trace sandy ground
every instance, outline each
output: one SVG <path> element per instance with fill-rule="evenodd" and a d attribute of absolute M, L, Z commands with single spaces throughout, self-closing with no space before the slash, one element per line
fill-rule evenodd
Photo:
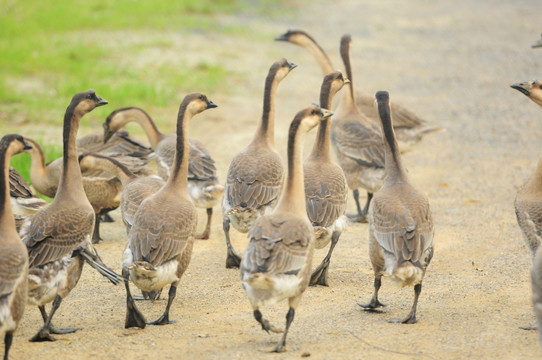
<path fill-rule="evenodd" d="M 167 35 L 178 38 L 184 48 L 202 58 L 224 57 L 224 66 L 243 74 L 230 88 L 229 94 L 207 94 L 220 106 L 192 120 L 191 135 L 209 144 L 223 182 L 231 157 L 248 143 L 260 114 L 264 78 L 271 63 L 282 56 L 300 65 L 281 84 L 277 95 L 276 145 L 285 154 L 285 132 L 295 112 L 317 99 L 322 73 L 310 55 L 293 45 L 271 41 L 288 28 L 302 28 L 310 32 L 329 53 L 334 65 L 340 69 L 338 50 L 340 36 L 349 31 L 353 37 L 354 85 L 370 93 L 388 89 L 392 100 L 409 108 L 433 124 L 448 130 L 425 139 L 420 146 L 403 157 L 413 183 L 428 195 L 436 222 L 435 255 L 426 275 L 415 325 L 389 324 L 387 319 L 406 315 L 412 303 L 413 289 L 399 287 L 385 278 L 380 299 L 388 305 L 380 314 L 362 312 L 356 303 L 371 298 L 373 276 L 368 254 L 368 224 L 353 224 L 342 236 L 333 257 L 329 277 L 331 286 L 310 288 L 305 293 L 289 335 L 286 354 L 267 354 L 281 335 L 264 333 L 254 319 L 247 298 L 240 284 L 238 271 L 224 269 L 225 247 L 220 208 L 216 208 L 210 241 L 197 241 L 191 262 L 170 312 L 175 325 L 124 330 L 125 298 L 123 286 L 113 287 L 90 268 L 86 268 L 78 286 L 62 304 L 53 321 L 58 327 L 78 326 L 79 332 L 59 337 L 55 343 L 31 343 L 27 341 L 42 324 L 37 307 L 28 307 L 12 347 L 12 359 L 124 359 L 128 358 L 195 359 L 297 358 L 330 359 L 533 359 L 542 357 L 536 333 L 517 328 L 534 322 L 530 298 L 530 257 L 515 221 L 513 201 L 518 188 L 533 171 L 542 141 L 542 109 L 508 86 L 514 82 L 536 79 L 542 72 L 542 50 L 532 50 L 529 45 L 539 36 L 542 1 L 511 2 L 502 0 L 470 1 L 347 1 L 315 2 L 285 11 L 281 21 L 243 16 L 222 18 L 223 23 L 245 22 L 269 34 L 269 40 L 248 43 L 219 34 Z M 119 220 L 102 228 L 105 241 L 97 246 L 105 261 L 120 273 L 121 255 L 126 236 Z M 284 303 L 262 310 L 273 323 L 282 325 L 288 306 Z M 164 300 L 139 304 L 149 320 L 159 316 L 166 304 Z M 234 246 L 244 249 L 246 236 L 232 231 Z M 315 252 L 314 264 L 319 262 L 327 250 Z M 177 108 L 171 108 L 172 130 Z M 206 219 L 201 209 L 200 229 Z M 115 94 L 100 94 L 111 100 Z"/>

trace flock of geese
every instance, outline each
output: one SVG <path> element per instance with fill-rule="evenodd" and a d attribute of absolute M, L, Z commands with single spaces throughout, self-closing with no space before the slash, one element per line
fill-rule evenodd
<path fill-rule="evenodd" d="M 51 323 L 62 302 L 77 284 L 85 262 L 114 284 L 124 283 L 126 291 L 126 309 L 125 328 L 169 324 L 171 307 L 180 281 L 190 262 L 195 239 L 208 239 L 214 207 L 222 201 L 223 227 L 226 244 L 226 268 L 239 268 L 242 284 L 252 306 L 254 318 L 266 332 L 284 333 L 273 351 L 285 352 L 287 335 L 303 293 L 309 285 L 328 285 L 328 271 L 333 250 L 349 222 L 369 222 L 369 255 L 374 271 L 374 292 L 368 303 L 358 305 L 369 312 L 384 306 L 378 298 L 382 275 L 391 276 L 404 286 L 414 286 L 414 301 L 408 315 L 390 322 L 414 323 L 424 275 L 433 255 L 433 222 L 428 198 L 410 183 L 401 157 L 426 135 L 440 130 L 397 104 L 392 104 L 386 90 L 369 96 L 355 88 L 350 59 L 351 35 L 341 37 L 340 52 L 345 72 L 335 71 L 326 53 L 309 34 L 300 30 L 291 30 L 275 39 L 303 47 L 312 54 L 321 67 L 323 75 L 319 102 L 299 111 L 289 125 L 286 165 L 276 149 L 274 140 L 275 94 L 280 83 L 297 65 L 283 58 L 273 63 L 265 80 L 262 115 L 251 142 L 231 159 L 224 187 L 219 182 L 214 161 L 202 142 L 189 137 L 189 125 L 193 116 L 218 106 L 203 93 L 191 93 L 185 96 L 179 107 L 175 134 L 161 133 L 147 112 L 138 107 L 118 108 L 108 116 L 103 125 L 103 132 L 77 138 L 80 119 L 87 113 L 108 103 L 92 90 L 76 93 L 66 109 L 63 126 L 63 157 L 46 165 L 43 151 L 37 142 L 17 134 L 4 135 L 0 141 L 0 333 L 4 335 L 5 360 L 26 304 L 38 305 L 44 323 L 31 341 L 53 341 L 52 335 L 74 332 L 74 328 L 60 329 Z M 516 206 L 517 219 L 534 254 L 533 296 L 539 323 L 542 327 L 542 162 L 533 176 L 517 195 Z M 122 275 L 117 274 L 102 262 L 95 245 L 100 242 L 99 222 L 108 220 L 108 212 L 119 207 L 128 238 L 122 256 Z M 136 305 L 129 285 L 135 285 L 146 299 L 156 300 L 168 284 L 167 305 L 158 319 L 149 322 Z M 26 151 L 31 157 L 30 178 L 35 190 L 54 199 L 49 205 L 37 197 L 16 171 L 9 166 L 11 157 Z M 285 328 L 274 326 L 262 315 L 261 307 L 288 299 Z M 511 85 L 542 106 L 542 82 L 529 82 Z M 242 257 L 236 253 L 230 240 L 231 226 L 240 232 L 248 234 L 248 243 Z M 131 122 L 139 123 L 148 138 L 149 146 L 130 136 L 122 127 Z M 207 209 L 207 222 L 203 234 L 195 234 L 197 219 L 196 207 Z M 309 131 L 317 127 L 316 140 L 308 158 L 303 157 L 304 141 Z M 317 267 L 312 266 L 314 250 L 328 247 L 328 253 Z M 346 207 L 349 190 L 353 195 L 357 212 L 346 215 Z M 359 200 L 359 189 L 367 191 L 367 203 L 362 207 Z M 339 102 L 332 101 L 340 90 Z M 51 302 L 49 313 L 44 307 Z"/>

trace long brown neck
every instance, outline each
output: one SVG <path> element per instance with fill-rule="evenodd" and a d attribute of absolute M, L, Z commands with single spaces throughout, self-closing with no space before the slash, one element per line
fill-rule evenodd
<path fill-rule="evenodd" d="M 12 231 L 16 232 L 15 227 L 14 219 L 10 203 L 9 178 L 9 166 L 11 155 L 8 151 L 3 151 L 0 157 L 0 197 L 0 228 L 3 232 L 6 231 Z M 7 150 L 6 148 L 1 150 Z"/>
<path fill-rule="evenodd" d="M 330 117 L 321 121 L 319 125 L 316 140 L 313 146 L 309 159 L 318 159 L 327 160 L 331 159 L 330 144 Z M 336 92 L 331 89 L 332 81 L 325 81 L 322 85 L 320 95 L 320 107 L 326 109 L 331 109 L 332 104 L 332 100 Z"/>
<path fill-rule="evenodd" d="M 380 91 L 375 95 L 378 103 L 378 109 L 382 124 L 383 132 L 383 139 L 385 147 L 385 167 L 386 177 L 383 184 L 387 184 L 401 182 L 408 182 L 408 178 L 405 170 L 403 166 L 398 145 L 392 124 L 390 107 L 389 102 L 389 98 L 387 92 Z"/>
<path fill-rule="evenodd" d="M 36 179 L 31 181 L 35 181 L 46 176 L 46 169 L 45 158 L 43 150 L 40 145 L 31 139 L 25 139 L 32 145 L 32 149 L 27 150 L 31 157 L 31 167 L 30 171 L 32 179 Z"/>
<path fill-rule="evenodd" d="M 147 112 L 140 108 L 134 107 L 130 107 L 128 108 L 120 109 L 124 118 L 124 124 L 131 122 L 135 122 L 139 124 L 143 129 L 153 149 L 156 149 L 157 144 L 164 138 L 164 134 L 159 131 L 156 125 L 153 120 Z"/>
<path fill-rule="evenodd" d="M 86 198 L 82 182 L 82 176 L 78 160 L 78 152 L 76 138 L 82 113 L 74 108 L 70 105 L 66 111 L 63 130 L 63 170 L 58 189 L 55 198 L 69 197 L 75 199 Z"/>
<path fill-rule="evenodd" d="M 251 143 L 262 142 L 273 148 L 274 148 L 274 129 L 275 107 L 275 96 L 279 81 L 276 76 L 276 68 L 274 71 L 270 71 L 265 82 L 263 106 L 263 111 L 260 123 L 253 140 Z"/>
<path fill-rule="evenodd" d="M 188 190 L 187 186 L 188 182 L 188 170 L 189 148 L 188 125 L 193 115 L 190 111 L 187 111 L 188 103 L 183 101 L 180 105 L 177 122 L 177 132 L 176 153 L 174 158 L 173 169 L 167 183 L 169 187 L 173 186 L 177 191 L 187 195 L 188 197 Z"/>
<path fill-rule="evenodd" d="M 277 211 L 293 213 L 301 215 L 306 215 L 305 195 L 304 184 L 304 173 L 302 163 L 303 159 L 303 151 L 305 139 L 305 131 L 300 131 L 301 117 L 296 117 L 290 126 L 288 141 L 288 171 L 286 175 L 286 182 L 277 207 Z"/>
<path fill-rule="evenodd" d="M 353 78 L 351 65 L 350 58 L 350 47 L 351 39 L 350 35 L 344 35 L 341 39 L 340 52 L 343 63 L 345 67 L 346 76 L 350 81 L 343 93 L 342 102 L 352 105 L 355 104 L 354 95 L 355 97 L 354 91 Z"/>
<path fill-rule="evenodd" d="M 326 53 L 321 47 L 312 37 L 307 34 L 304 35 L 302 43 L 300 45 L 311 53 L 318 63 L 319 64 L 324 75 L 328 74 L 334 71 L 330 59 Z"/>

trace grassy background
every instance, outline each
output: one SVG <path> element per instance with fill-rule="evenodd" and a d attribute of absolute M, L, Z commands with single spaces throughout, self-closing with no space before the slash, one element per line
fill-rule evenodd
<path fill-rule="evenodd" d="M 280 2 L 266 0 L 256 1 L 222 0 L 139 1 L 133 0 L 106 1 L 58 0 L 52 4 L 39 0 L 8 0 L 0 2 L 0 101 L 0 123 L 3 133 L 25 131 L 25 136 L 33 137 L 44 146 L 48 162 L 59 156 L 58 147 L 61 140 L 49 134 L 47 129 L 57 129 L 69 100 L 77 92 L 91 88 L 110 102 L 110 106 L 99 108 L 85 117 L 92 119 L 81 123 L 82 128 L 102 121 L 115 108 L 131 105 L 140 106 L 155 114 L 166 108 L 177 107 L 179 96 L 197 88 L 201 92 L 228 92 L 227 84 L 241 77 L 236 71 L 225 67 L 220 59 L 202 59 L 182 53 L 182 44 L 176 43 L 186 33 L 210 34 L 217 33 L 240 37 L 259 37 L 257 28 L 247 31 L 246 25 L 219 20 L 232 14 L 242 12 L 255 12 L 273 16 Z M 13 164 L 27 178 L 29 157 L 15 158 Z M 156 58 L 153 54 L 170 54 Z M 161 126 L 159 116 L 154 120 Z"/>

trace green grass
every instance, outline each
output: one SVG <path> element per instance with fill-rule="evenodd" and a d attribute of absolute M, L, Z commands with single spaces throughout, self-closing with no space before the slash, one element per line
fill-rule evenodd
<path fill-rule="evenodd" d="M 75 93 L 91 88 L 110 102 L 110 106 L 98 109 L 92 115 L 103 119 L 110 111 L 121 106 L 137 105 L 146 108 L 161 108 L 177 106 L 180 94 L 196 91 L 228 93 L 228 83 L 237 81 L 242 75 L 223 66 L 219 58 L 200 59 L 197 52 L 189 53 L 183 52 L 183 36 L 189 34 L 198 34 L 203 40 L 216 34 L 238 36 L 258 36 L 257 30 L 230 22 L 220 22 L 221 15 L 242 11 L 269 12 L 278 15 L 276 2 L 267 0 L 253 1 L 231 0 L 186 0 L 164 1 L 123 0 L 107 1 L 57 0 L 51 3 L 38 0 L 5 0 L 0 3 L 0 90 L 0 125 L 8 131 L 15 131 L 21 126 L 38 122 L 42 125 L 58 125 L 68 101 Z"/>

